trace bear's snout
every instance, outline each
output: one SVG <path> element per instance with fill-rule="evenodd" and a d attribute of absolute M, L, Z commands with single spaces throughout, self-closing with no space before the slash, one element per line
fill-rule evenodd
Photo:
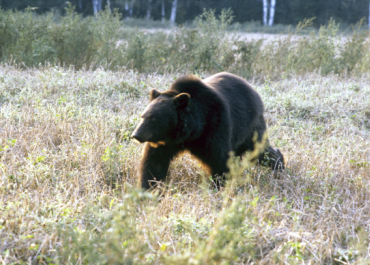
<path fill-rule="evenodd" d="M 150 141 L 153 136 L 148 129 L 149 128 L 144 128 L 147 127 L 142 124 L 140 124 L 132 134 L 131 137 L 138 141 L 138 142 L 143 143 L 149 141 Z"/>
<path fill-rule="evenodd" d="M 141 137 L 138 133 L 137 135 L 135 131 L 131 136 L 133 138 L 139 142 L 141 143 L 145 142 L 145 141 L 142 136 Z"/>

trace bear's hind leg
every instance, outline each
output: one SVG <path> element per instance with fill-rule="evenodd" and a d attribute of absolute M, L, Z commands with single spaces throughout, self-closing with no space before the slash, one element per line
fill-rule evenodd
<path fill-rule="evenodd" d="M 284 169 L 285 167 L 285 163 L 284 158 L 282 154 L 279 149 L 271 147 L 269 144 L 268 146 L 264 151 L 264 152 L 259 155 L 258 159 L 260 164 L 264 165 L 268 165 L 272 170 L 280 169 Z"/>

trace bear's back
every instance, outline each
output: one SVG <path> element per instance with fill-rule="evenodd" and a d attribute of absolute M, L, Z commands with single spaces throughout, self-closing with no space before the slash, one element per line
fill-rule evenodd
<path fill-rule="evenodd" d="M 254 131 L 258 131 L 258 126 L 260 126 L 261 122 L 264 123 L 263 118 L 264 106 L 261 98 L 255 89 L 243 79 L 230 73 L 222 72 L 204 79 L 203 82 L 209 87 L 216 91 L 226 104 L 230 114 L 230 118 L 229 119 L 231 127 L 232 140 L 231 141 L 233 146 L 237 146 L 245 141 L 245 136 L 253 135 Z"/>
<path fill-rule="evenodd" d="M 239 77 L 232 74 L 226 72 L 222 72 L 204 79 L 203 82 L 208 86 L 215 90 L 226 101 L 231 111 L 232 116 L 236 115 L 235 119 L 236 118 L 241 118 L 246 115 L 251 119 L 253 119 L 253 117 L 257 117 L 263 114 L 264 108 L 262 100 L 257 91 L 248 83 L 243 79 Z"/>

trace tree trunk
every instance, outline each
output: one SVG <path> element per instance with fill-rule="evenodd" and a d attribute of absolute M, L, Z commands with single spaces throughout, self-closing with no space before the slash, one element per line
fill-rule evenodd
<path fill-rule="evenodd" d="M 161 19 L 163 23 L 165 20 L 165 9 L 164 0 L 162 0 L 161 3 Z"/>
<path fill-rule="evenodd" d="M 97 14 L 99 11 L 99 0 L 92 0 L 92 1 L 93 6 L 94 14 Z"/>
<path fill-rule="evenodd" d="M 269 19 L 269 26 L 272 26 L 273 24 L 274 19 L 275 9 L 276 0 L 271 0 L 270 8 Z"/>
<path fill-rule="evenodd" d="M 368 25 L 370 29 L 370 1 L 369 3 L 369 18 Z"/>
<path fill-rule="evenodd" d="M 81 11 L 83 7 L 82 4 L 82 0 L 79 0 L 79 8 Z M 1 0 L 0 3 L 1 5 Z"/>
<path fill-rule="evenodd" d="M 102 9 L 102 0 L 99 0 L 99 7 L 98 11 L 99 13 Z"/>
<path fill-rule="evenodd" d="M 172 24 L 175 24 L 176 16 L 177 8 L 178 0 L 173 0 L 172 5 L 170 20 Z"/>
<path fill-rule="evenodd" d="M 268 8 L 268 0 L 263 0 L 263 25 L 267 25 Z"/>
<path fill-rule="evenodd" d="M 125 0 L 125 4 L 124 8 L 125 10 L 125 14 L 124 14 L 126 19 L 128 19 L 129 15 L 129 0 Z"/>
<path fill-rule="evenodd" d="M 110 0 L 107 0 L 107 8 L 108 8 L 110 12 L 112 12 L 111 7 L 111 5 Z"/>
<path fill-rule="evenodd" d="M 151 8 L 152 4 L 151 6 L 152 0 L 148 0 L 147 13 L 147 20 L 150 20 L 151 16 Z"/>
<path fill-rule="evenodd" d="M 130 2 L 129 11 L 129 17 L 132 17 L 133 13 L 133 9 L 134 3 L 135 0 L 131 0 Z"/>

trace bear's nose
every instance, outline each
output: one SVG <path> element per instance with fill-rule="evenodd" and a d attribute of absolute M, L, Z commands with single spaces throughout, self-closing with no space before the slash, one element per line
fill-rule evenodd
<path fill-rule="evenodd" d="M 145 142 L 144 141 L 142 137 L 135 132 L 130 136 L 135 139 L 141 143 Z"/>

